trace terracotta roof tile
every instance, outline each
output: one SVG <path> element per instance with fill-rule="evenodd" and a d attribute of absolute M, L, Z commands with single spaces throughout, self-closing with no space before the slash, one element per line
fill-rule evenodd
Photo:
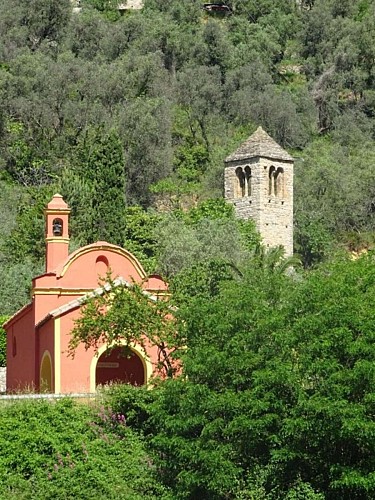
<path fill-rule="evenodd" d="M 111 286 L 108 282 L 102 286 L 95 289 L 91 292 L 87 293 L 84 295 L 67 303 L 62 305 L 55 309 L 51 311 L 38 322 L 35 326 L 38 328 L 51 318 L 55 318 L 60 316 L 65 313 L 70 311 L 82 305 L 89 299 L 102 294 L 106 291 L 111 290 Z M 113 286 L 117 287 L 118 286 L 123 285 L 129 288 L 133 285 L 120 276 L 113 281 Z M 147 295 L 151 301 L 157 301 L 158 299 L 157 295 L 154 294 L 147 290 L 143 290 L 143 294 Z"/>

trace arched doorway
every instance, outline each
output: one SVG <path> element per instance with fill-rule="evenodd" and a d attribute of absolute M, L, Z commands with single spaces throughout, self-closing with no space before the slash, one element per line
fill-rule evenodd
<path fill-rule="evenodd" d="M 52 365 L 50 353 L 47 351 L 45 351 L 42 360 L 40 368 L 40 391 L 45 392 L 53 392 L 52 383 Z"/>
<path fill-rule="evenodd" d="M 121 382 L 139 386 L 145 384 L 145 369 L 143 361 L 140 357 L 134 350 L 120 346 L 108 350 L 101 354 L 96 365 L 96 371 L 95 375 L 96 385 L 103 385 L 112 382 Z"/>

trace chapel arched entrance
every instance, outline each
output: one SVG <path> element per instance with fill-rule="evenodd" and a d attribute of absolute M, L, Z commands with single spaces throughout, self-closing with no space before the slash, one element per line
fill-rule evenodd
<path fill-rule="evenodd" d="M 135 351 L 128 349 L 125 350 L 124 347 L 117 347 L 108 350 L 101 354 L 96 365 L 96 385 L 104 385 L 113 382 L 127 383 L 138 386 L 145 384 L 145 367 L 143 362 L 139 355 Z"/>

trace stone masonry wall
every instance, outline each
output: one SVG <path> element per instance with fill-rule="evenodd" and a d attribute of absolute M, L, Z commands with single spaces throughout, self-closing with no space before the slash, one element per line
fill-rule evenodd
<path fill-rule="evenodd" d="M 293 254 L 293 162 L 263 158 L 254 158 L 227 163 L 225 170 L 225 199 L 234 205 L 236 214 L 241 219 L 253 219 L 262 237 L 264 243 L 267 247 L 284 246 L 287 257 Z M 248 165 L 251 169 L 251 196 L 241 196 L 238 192 L 238 179 L 235 171 L 239 166 L 244 168 Z M 283 186 L 277 194 L 269 194 L 269 171 L 271 167 L 283 169 Z"/>

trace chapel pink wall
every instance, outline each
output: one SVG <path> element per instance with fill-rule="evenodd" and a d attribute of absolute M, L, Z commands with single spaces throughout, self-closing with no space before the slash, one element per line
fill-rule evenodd
<path fill-rule="evenodd" d="M 83 345 L 78 346 L 76 350 L 74 359 L 68 356 L 67 353 L 71 336 L 70 333 L 74 327 L 74 321 L 78 318 L 80 313 L 79 308 L 65 314 L 60 318 L 61 340 L 61 393 L 84 392 L 90 392 L 90 368 L 92 359 L 95 355 L 95 351 L 92 347 L 86 351 Z M 145 344 L 147 353 L 154 368 L 158 361 L 158 350 L 156 346 L 152 346 L 146 339 Z M 98 346 L 101 347 L 103 343 Z"/>
<path fill-rule="evenodd" d="M 142 270 L 132 256 L 123 252 L 117 247 L 100 242 L 73 253 L 66 262 L 68 266 L 64 269 L 63 263 L 53 272 L 34 278 L 32 287 L 38 291 L 33 298 L 33 309 L 27 313 L 15 318 L 11 326 L 12 332 L 16 332 L 18 352 L 23 353 L 13 358 L 11 354 L 12 342 L 8 342 L 8 390 L 22 389 L 34 385 L 38 388 L 39 382 L 40 362 L 46 348 L 50 352 L 54 367 L 54 318 L 50 318 L 40 328 L 41 334 L 35 336 L 35 325 L 44 319 L 52 311 L 81 297 L 88 291 L 100 287 L 99 278 L 105 277 L 106 271 L 110 267 L 114 279 L 120 276 L 129 282 L 143 282 L 143 288 L 155 291 L 163 291 L 167 289 L 166 283 L 159 277 L 155 275 L 145 278 Z M 95 352 L 91 349 L 86 352 L 83 346 L 78 346 L 74 360 L 66 356 L 71 331 L 74 325 L 73 321 L 79 314 L 79 309 L 74 309 L 66 313 L 60 314 L 61 330 L 61 393 L 90 392 L 90 365 Z M 157 364 L 157 348 L 149 346 L 147 350 L 152 362 Z M 37 345 L 40 337 L 41 344 Z M 106 249 L 102 246 L 111 247 Z"/>
<path fill-rule="evenodd" d="M 83 345 L 79 345 L 75 352 L 74 358 L 68 356 L 67 353 L 71 336 L 70 333 L 74 327 L 74 320 L 79 317 L 79 309 L 75 309 L 60 317 L 61 344 L 60 348 L 61 356 L 61 393 L 84 392 L 90 392 L 90 366 L 94 351 L 91 349 L 86 351 Z"/>
<path fill-rule="evenodd" d="M 112 277 L 115 278 L 120 276 L 131 283 L 133 281 L 140 282 L 145 278 L 141 275 L 136 263 L 133 264 L 131 257 L 121 252 L 117 253 L 118 247 L 112 246 L 107 243 L 107 248 L 102 248 L 100 244 L 95 244 L 83 249 L 82 253 L 74 253 L 70 255 L 65 270 L 63 264 L 56 271 L 56 273 L 49 273 L 34 278 L 33 283 L 34 288 L 72 288 L 76 289 L 89 288 L 97 288 L 102 280 L 99 278 L 106 278 L 106 273 L 109 268 L 112 273 Z M 148 288 L 165 290 L 167 287 L 166 283 L 157 275 L 153 275 L 145 279 L 145 286 Z M 104 263 L 108 261 L 108 266 Z"/>
<path fill-rule="evenodd" d="M 31 389 L 35 386 L 36 358 L 36 352 L 37 348 L 36 339 L 34 331 L 34 316 L 32 306 L 22 315 L 19 319 L 7 329 L 7 391 L 10 392 L 27 389 Z M 17 351 L 16 356 L 13 356 L 13 338 L 16 338 Z"/>

